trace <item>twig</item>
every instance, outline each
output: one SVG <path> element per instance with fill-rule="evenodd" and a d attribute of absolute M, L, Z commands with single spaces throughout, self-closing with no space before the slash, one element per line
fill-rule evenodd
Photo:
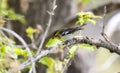
<path fill-rule="evenodd" d="M 56 9 L 57 5 L 56 4 L 56 0 L 53 0 L 53 5 L 50 7 L 53 8 L 49 11 L 47 11 L 49 14 L 50 15 L 49 18 L 47 25 L 47 27 L 42 40 L 39 46 L 37 53 L 37 56 L 39 54 L 43 45 L 46 38 L 51 25 L 52 21 L 52 17 L 54 14 L 54 10 Z"/>
<path fill-rule="evenodd" d="M 15 36 L 26 48 L 26 50 L 27 50 L 30 57 L 30 62 L 31 60 L 33 71 L 33 73 L 36 73 L 35 69 L 35 65 L 32 59 L 33 59 L 32 54 L 29 47 L 28 48 L 27 44 L 22 37 L 21 37 L 16 33 L 13 31 L 12 30 L 1 27 L 0 26 L 0 30 L 6 31 L 7 32 Z"/>
<path fill-rule="evenodd" d="M 33 62 L 34 62 L 39 59 L 45 56 L 50 53 L 52 53 L 54 49 L 52 48 L 53 49 L 48 49 L 43 51 L 38 55 L 37 55 L 33 58 Z M 24 69 L 26 67 L 31 64 L 30 60 L 27 60 L 27 61 L 21 64 L 20 69 Z"/>
<path fill-rule="evenodd" d="M 7 41 L 3 40 L 3 38 L 0 38 L 0 42 L 1 40 L 4 44 L 11 45 L 14 43 L 11 44 L 10 42 L 5 42 Z M 5 35 L 1 30 L 0 33 L 1 37 L 3 37 L 7 39 L 8 39 L 7 35 Z"/>
<path fill-rule="evenodd" d="M 70 58 L 66 60 L 65 65 L 62 71 L 60 72 L 62 73 L 66 73 L 66 72 L 72 61 L 72 58 Z"/>
<path fill-rule="evenodd" d="M 105 40 L 105 41 L 110 42 L 108 39 L 107 35 L 105 33 L 105 20 L 104 22 L 107 11 L 107 7 L 105 6 L 104 6 L 104 10 L 103 19 L 103 23 L 102 30 L 101 34 Z"/>
<path fill-rule="evenodd" d="M 105 20 L 104 22 L 105 18 L 105 17 L 107 13 L 107 8 L 108 7 L 104 6 L 104 10 L 103 21 L 103 25 L 101 34 L 105 40 L 106 41 L 112 44 L 114 43 L 110 42 L 110 40 L 108 38 L 107 34 L 105 32 Z"/>

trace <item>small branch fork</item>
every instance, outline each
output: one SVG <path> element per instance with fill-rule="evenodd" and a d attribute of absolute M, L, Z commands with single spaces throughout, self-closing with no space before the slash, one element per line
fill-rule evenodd
<path fill-rule="evenodd" d="M 39 46 L 37 53 L 37 56 L 39 54 L 43 45 L 46 38 L 51 25 L 52 21 L 52 17 L 54 14 L 54 10 L 56 9 L 57 5 L 56 4 L 56 0 L 53 0 L 53 5 L 50 7 L 53 8 L 49 11 L 47 11 L 49 15 L 49 20 L 48 21 L 46 30 L 43 36 L 43 38 Z"/>
<path fill-rule="evenodd" d="M 108 41 L 107 36 L 105 33 L 104 28 L 105 30 L 105 23 L 104 22 L 107 11 L 106 6 L 104 6 L 104 12 L 103 17 L 103 21 L 102 25 L 103 23 L 102 30 L 101 34 L 106 41 Z"/>
<path fill-rule="evenodd" d="M 51 48 L 43 51 L 39 54 L 35 56 L 34 55 L 33 62 L 34 62 L 38 60 L 39 59 L 40 59 L 45 56 L 53 52 L 54 51 L 54 47 L 52 50 Z M 29 65 L 31 64 L 30 59 L 25 62 L 21 64 L 20 69 L 21 70 L 25 68 Z"/>
<path fill-rule="evenodd" d="M 104 22 L 105 18 L 105 17 L 107 13 L 107 8 L 108 7 L 104 6 L 104 12 L 103 17 L 103 21 L 102 25 L 103 23 L 102 30 L 101 34 L 102 36 L 105 40 L 105 41 L 110 42 L 106 34 L 105 33 L 105 20 Z"/>
<path fill-rule="evenodd" d="M 106 42 L 102 40 L 97 41 L 93 41 L 93 39 L 85 38 L 73 38 L 71 39 L 66 41 L 61 44 L 64 45 L 64 49 L 65 48 L 72 45 L 77 44 L 85 43 L 88 44 L 95 46 L 99 48 L 99 47 L 103 47 L 109 50 L 111 51 L 109 52 L 113 52 L 116 53 L 120 55 L 120 47 L 117 45 L 110 42 Z M 52 47 L 46 50 L 42 51 L 41 52 L 40 54 L 36 55 L 33 59 L 34 62 L 38 60 L 39 59 L 40 59 L 48 54 L 53 52 L 55 48 L 56 47 L 60 48 L 59 47 L 59 45 L 58 45 L 54 47 Z M 21 69 L 23 69 L 29 65 L 31 64 L 30 60 L 28 60 L 22 64 L 21 65 Z"/>

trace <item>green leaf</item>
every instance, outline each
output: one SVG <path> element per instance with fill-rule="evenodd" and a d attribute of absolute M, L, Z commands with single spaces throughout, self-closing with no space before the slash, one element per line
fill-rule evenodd
<path fill-rule="evenodd" d="M 85 5 L 90 1 L 88 0 L 82 0 L 82 4 Z"/>
<path fill-rule="evenodd" d="M 0 48 L 0 53 L 1 57 L 4 57 L 6 53 L 7 54 L 9 55 L 9 57 L 16 59 L 17 59 L 17 57 L 14 52 L 12 47 L 7 45 L 2 45 Z"/>
<path fill-rule="evenodd" d="M 14 12 L 14 10 L 9 8 L 8 5 L 7 0 L 0 0 L 0 17 L 5 18 L 9 18 L 13 20 L 17 20 L 21 22 L 22 24 L 26 24 L 27 23 L 23 15 L 18 14 Z"/>
<path fill-rule="evenodd" d="M 73 45 L 69 50 L 68 58 L 70 58 L 74 57 L 75 53 L 78 48 L 78 46 L 77 45 Z"/>
<path fill-rule="evenodd" d="M 26 57 L 28 56 L 28 52 L 27 51 L 22 49 L 23 48 L 16 48 L 18 47 L 14 48 L 14 51 L 16 55 L 20 55 Z"/>
<path fill-rule="evenodd" d="M 46 47 L 49 48 L 57 45 L 62 43 L 62 41 L 60 39 L 56 38 L 49 38 L 51 39 L 47 42 Z"/>
<path fill-rule="evenodd" d="M 0 15 L 4 17 L 8 15 L 8 11 L 4 9 L 0 9 Z"/>
<path fill-rule="evenodd" d="M 89 44 L 82 44 L 78 47 L 81 48 L 86 49 L 94 51 L 96 48 L 96 47 Z"/>
<path fill-rule="evenodd" d="M 13 47 L 9 46 L 6 46 L 6 53 L 10 55 L 11 58 L 17 59 L 17 56 L 14 52 Z"/>
<path fill-rule="evenodd" d="M 16 19 L 20 21 L 22 24 L 26 24 L 27 23 L 23 15 L 17 14 L 16 17 Z"/>
<path fill-rule="evenodd" d="M 27 23 L 23 15 L 21 15 L 16 13 L 11 9 L 9 9 L 8 11 L 7 9 L 8 15 L 7 14 L 8 18 L 15 20 L 19 20 L 20 22 L 24 24 Z"/>
<path fill-rule="evenodd" d="M 41 58 L 39 61 L 41 63 L 44 65 L 45 65 L 49 68 L 55 66 L 56 63 L 54 59 L 51 58 L 46 56 L 46 57 Z"/>
<path fill-rule="evenodd" d="M 78 16 L 78 22 L 77 20 L 76 24 L 83 25 L 88 23 L 89 22 L 93 22 L 91 23 L 96 24 L 96 20 L 95 22 L 94 18 L 102 18 L 99 16 L 97 16 L 93 14 L 90 12 L 80 12 L 76 15 Z"/>
<path fill-rule="evenodd" d="M 42 58 L 38 61 L 44 65 L 46 65 L 48 67 L 46 73 L 60 73 L 63 67 L 62 64 L 64 64 L 60 61 L 56 59 L 54 60 L 53 58 L 45 56 L 45 57 Z"/>
<path fill-rule="evenodd" d="M 14 48 L 14 52 L 18 55 L 22 55 L 23 51 L 19 48 Z"/>
<path fill-rule="evenodd" d="M 2 45 L 0 48 L 0 55 L 3 56 L 5 55 L 6 51 L 6 45 Z"/>
<path fill-rule="evenodd" d="M 27 36 L 31 38 L 32 36 L 33 38 L 33 34 L 37 31 L 31 27 L 28 27 L 26 30 Z"/>
<path fill-rule="evenodd" d="M 47 68 L 47 69 L 46 73 L 55 73 L 53 70 L 53 68 Z"/>

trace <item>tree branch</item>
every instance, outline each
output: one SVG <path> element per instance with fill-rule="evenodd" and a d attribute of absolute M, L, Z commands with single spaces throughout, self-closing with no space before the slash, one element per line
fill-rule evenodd
<path fill-rule="evenodd" d="M 106 42 L 102 40 L 96 41 L 92 40 L 94 39 L 84 38 L 75 38 L 68 40 L 64 42 L 64 45 L 70 46 L 76 44 L 84 43 L 92 45 L 98 47 L 103 47 L 107 49 L 111 52 L 112 52 L 116 53 L 120 55 L 120 46 L 117 45 L 111 42 Z"/>
<path fill-rule="evenodd" d="M 66 41 L 61 44 L 64 45 L 64 49 L 65 48 L 72 45 L 85 43 L 88 44 L 95 46 L 99 48 L 99 47 L 103 47 L 107 49 L 111 52 L 112 52 L 116 53 L 120 55 L 120 47 L 119 46 L 115 44 L 110 42 L 106 42 L 102 40 L 96 41 L 92 40 L 94 39 L 84 38 L 73 38 L 71 39 Z M 34 62 L 38 60 L 39 59 L 40 59 L 48 54 L 53 52 L 54 50 L 55 48 L 56 50 L 56 46 L 58 48 L 61 46 L 57 45 L 55 46 L 43 51 L 38 55 L 33 58 L 33 60 Z M 22 64 L 21 65 L 21 69 L 25 68 L 26 67 L 31 64 L 30 60 L 28 60 Z"/>

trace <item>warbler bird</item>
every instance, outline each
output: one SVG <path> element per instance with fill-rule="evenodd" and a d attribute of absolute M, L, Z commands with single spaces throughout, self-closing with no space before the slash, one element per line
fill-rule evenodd
<path fill-rule="evenodd" d="M 52 47 L 54 45 L 60 44 L 61 42 L 63 42 L 72 38 L 74 38 L 75 35 L 75 32 L 76 32 L 83 29 L 83 28 L 79 27 L 64 28 L 64 29 L 57 30 L 46 38 L 44 45 L 46 45 L 46 47 Z M 52 46 L 51 46 L 52 45 Z"/>
<path fill-rule="evenodd" d="M 83 30 L 83 28 L 79 27 L 70 27 L 72 28 L 67 28 L 59 30 L 56 30 L 53 34 L 53 38 L 64 38 L 65 36 L 69 36 L 69 38 L 71 34 L 72 35 L 76 32 L 80 30 Z M 71 38 L 72 38 L 72 37 L 71 36 Z"/>

